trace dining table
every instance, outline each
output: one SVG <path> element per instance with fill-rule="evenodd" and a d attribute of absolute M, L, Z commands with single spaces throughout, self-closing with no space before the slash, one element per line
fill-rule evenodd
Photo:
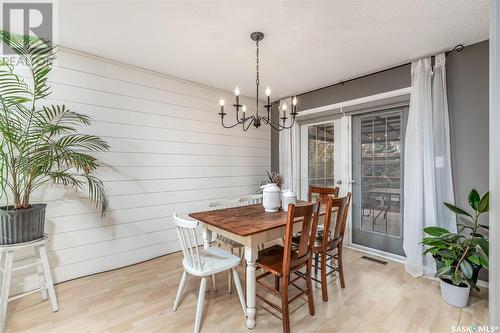
<path fill-rule="evenodd" d="M 251 205 L 193 213 L 189 214 L 190 217 L 200 222 L 203 227 L 203 244 L 205 248 L 210 247 L 213 233 L 226 237 L 243 245 L 245 249 L 244 256 L 246 263 L 246 300 L 247 314 L 246 325 L 248 329 L 253 329 L 256 324 L 256 262 L 260 245 L 266 243 L 280 239 L 284 236 L 287 219 L 287 212 L 282 210 L 275 212 L 266 212 L 262 204 Z M 311 202 L 298 200 L 296 204 L 298 206 L 312 203 Z M 294 231 L 299 231 L 301 223 L 294 223 Z"/>

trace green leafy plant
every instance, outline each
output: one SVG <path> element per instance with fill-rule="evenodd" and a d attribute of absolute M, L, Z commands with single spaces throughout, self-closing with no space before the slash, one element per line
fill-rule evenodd
<path fill-rule="evenodd" d="M 466 284 L 472 288 L 478 289 L 476 285 L 477 281 L 477 272 L 482 268 L 488 268 L 489 262 L 489 243 L 487 237 L 480 232 L 481 228 L 486 233 L 489 229 L 488 225 L 480 224 L 480 216 L 489 211 L 489 192 L 485 193 L 482 198 L 474 188 L 469 194 L 468 199 L 469 205 L 472 209 L 474 213 L 470 213 L 463 209 L 455 206 L 449 203 L 444 203 L 448 209 L 459 215 L 468 219 L 471 223 L 470 224 L 458 223 L 458 233 L 452 233 L 445 229 L 440 227 L 427 227 L 422 230 L 430 236 L 423 238 L 422 242 L 427 248 L 423 254 L 431 253 L 437 261 L 442 262 L 442 266 L 436 271 L 436 276 L 450 281 L 457 286 Z"/>
<path fill-rule="evenodd" d="M 8 45 L 19 57 L 18 65 L 9 64 L 9 58 L 1 58 L 0 64 L 0 199 L 8 202 L 12 199 L 12 205 L 2 209 L 25 209 L 30 207 L 30 195 L 38 188 L 49 181 L 69 187 L 88 191 L 89 197 L 104 213 L 108 206 L 108 199 L 102 181 L 92 174 L 99 167 L 96 159 L 87 152 L 106 151 L 110 148 L 105 141 L 95 135 L 79 134 L 79 126 L 90 126 L 90 117 L 70 110 L 64 105 L 49 105 L 45 99 L 51 94 L 48 78 L 56 53 L 56 48 L 40 38 L 16 35 L 0 30 L 0 42 Z M 20 70 L 23 75 L 16 73 Z"/>
<path fill-rule="evenodd" d="M 278 172 L 274 172 L 274 171 L 270 173 L 270 172 L 266 170 L 267 178 L 267 179 L 261 182 L 261 186 L 272 183 L 276 184 L 281 190 L 284 182 L 284 178 Z"/>

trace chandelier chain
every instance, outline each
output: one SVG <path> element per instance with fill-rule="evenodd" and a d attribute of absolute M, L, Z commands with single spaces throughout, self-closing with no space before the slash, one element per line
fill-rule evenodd
<path fill-rule="evenodd" d="M 259 41 L 256 41 L 256 83 L 258 86 L 260 82 L 259 79 Z"/>
<path fill-rule="evenodd" d="M 256 114 L 258 118 L 259 110 L 259 86 L 260 82 L 259 77 L 259 40 L 257 40 L 256 43 Z"/>

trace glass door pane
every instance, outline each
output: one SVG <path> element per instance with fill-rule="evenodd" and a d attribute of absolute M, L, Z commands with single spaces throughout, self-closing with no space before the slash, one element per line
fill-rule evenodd
<path fill-rule="evenodd" d="M 353 159 L 353 204 L 352 243 L 400 255 L 405 255 L 402 247 L 403 239 L 403 223 L 402 219 L 403 183 L 402 179 L 404 164 L 403 157 L 405 125 L 408 107 L 393 109 L 353 116 L 353 139 L 352 143 Z"/>
<path fill-rule="evenodd" d="M 299 191 L 301 199 L 306 200 L 308 192 L 309 186 L 330 187 L 342 187 L 343 165 L 339 159 L 342 155 L 342 149 L 346 147 L 340 142 L 345 138 L 341 135 L 343 130 L 341 118 L 339 115 L 335 115 L 325 121 L 317 122 L 313 120 L 300 124 L 300 187 Z M 341 189 L 341 193 L 346 192 Z M 337 159 L 337 164 L 334 160 Z"/>
<path fill-rule="evenodd" d="M 363 212 L 361 219 L 361 230 L 376 232 L 398 237 L 401 236 L 401 214 L 400 210 L 401 180 L 401 113 L 391 113 L 361 117 L 361 191 L 361 205 Z"/>
<path fill-rule="evenodd" d="M 313 186 L 330 187 L 335 187 L 334 172 L 334 122 L 329 123 L 308 126 L 308 184 Z"/>

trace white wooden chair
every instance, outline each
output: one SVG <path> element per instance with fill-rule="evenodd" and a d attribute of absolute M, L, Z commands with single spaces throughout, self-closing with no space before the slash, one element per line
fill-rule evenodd
<path fill-rule="evenodd" d="M 262 204 L 263 200 L 263 195 L 261 194 L 257 194 L 253 195 L 249 195 L 240 197 L 240 201 L 243 206 L 258 204 Z"/>
<path fill-rule="evenodd" d="M 228 200 L 223 200 L 212 202 L 209 203 L 209 207 L 213 210 L 229 208 L 242 206 L 241 205 L 241 203 L 240 199 L 226 199 Z"/>
<path fill-rule="evenodd" d="M 238 249 L 238 256 L 243 259 L 244 253 L 244 246 L 241 244 L 226 237 L 221 235 L 216 235 L 216 243 L 218 247 L 224 246 L 228 247 L 231 253 L 235 255 L 234 250 Z M 227 200 L 223 200 L 215 202 L 210 202 L 209 206 L 211 210 L 216 210 L 229 208 L 242 206 L 242 202 L 238 199 L 229 199 Z M 231 293 L 232 291 L 232 276 L 231 272 L 228 272 L 228 292 Z M 214 281 L 214 290 L 216 287 Z"/>
<path fill-rule="evenodd" d="M 197 305 L 194 332 L 198 333 L 200 330 L 204 299 L 208 277 L 227 270 L 233 274 L 234 279 L 240 302 L 244 314 L 246 317 L 246 306 L 242 286 L 237 272 L 235 268 L 240 264 L 240 258 L 218 247 L 209 247 L 205 249 L 198 249 L 198 241 L 196 233 L 198 222 L 193 220 L 187 220 L 180 218 L 174 213 L 173 217 L 177 228 L 177 231 L 184 257 L 183 262 L 184 271 L 182 275 L 180 283 L 172 311 L 176 311 L 180 303 L 188 274 L 202 278 L 201 280 Z"/>

